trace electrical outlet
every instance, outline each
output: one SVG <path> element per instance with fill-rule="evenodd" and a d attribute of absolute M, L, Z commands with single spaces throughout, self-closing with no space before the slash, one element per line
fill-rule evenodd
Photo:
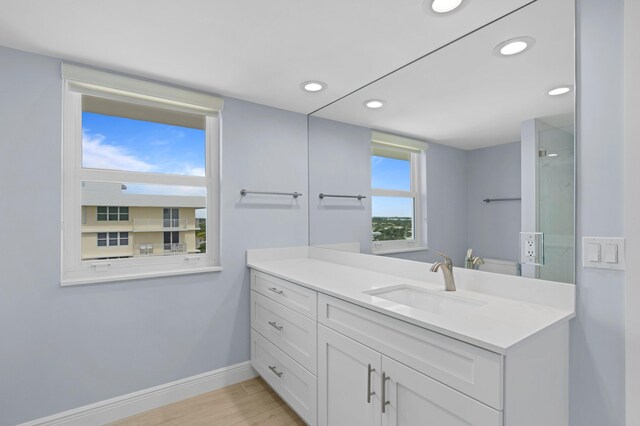
<path fill-rule="evenodd" d="M 521 232 L 521 257 L 521 264 L 542 265 L 544 261 L 543 251 L 544 247 L 543 237 L 543 233 L 535 232 Z"/>
<path fill-rule="evenodd" d="M 526 255 L 528 257 L 535 257 L 536 252 L 536 248 L 535 239 L 533 236 L 528 236 L 525 241 L 525 245 Z"/>

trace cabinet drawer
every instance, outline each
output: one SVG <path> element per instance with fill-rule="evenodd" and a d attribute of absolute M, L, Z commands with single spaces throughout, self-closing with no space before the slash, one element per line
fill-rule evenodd
<path fill-rule="evenodd" d="M 314 374 L 317 370 L 317 322 L 310 319 L 254 291 L 251 291 L 251 326 L 263 336 Z"/>
<path fill-rule="evenodd" d="M 317 425 L 317 378 L 254 330 L 250 333 L 252 337 L 252 365 L 264 379 L 307 424 L 313 426 Z"/>
<path fill-rule="evenodd" d="M 437 380 L 498 410 L 502 410 L 503 357 L 499 355 L 422 328 L 320 293 L 318 300 L 319 323 L 331 328 Z"/>
<path fill-rule="evenodd" d="M 253 290 L 266 296 L 314 320 L 317 318 L 317 293 L 314 291 L 284 280 L 256 271 L 252 270 L 251 275 L 251 285 Z"/>

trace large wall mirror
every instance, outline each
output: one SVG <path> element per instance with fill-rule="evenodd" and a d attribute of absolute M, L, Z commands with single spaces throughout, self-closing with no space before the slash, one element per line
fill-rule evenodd
<path fill-rule="evenodd" d="M 359 243 L 360 251 L 428 262 L 438 261 L 437 251 L 451 256 L 455 266 L 574 283 L 575 248 L 574 15 L 573 0 L 537 0 L 318 110 L 309 117 L 309 190 L 310 244 L 336 248 L 355 247 L 348 243 Z"/>

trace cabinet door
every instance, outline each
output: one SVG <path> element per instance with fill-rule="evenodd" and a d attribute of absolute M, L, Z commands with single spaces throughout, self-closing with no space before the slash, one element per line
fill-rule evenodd
<path fill-rule="evenodd" d="M 381 425 L 381 409 L 379 393 L 380 385 L 380 379 L 381 355 L 349 338 L 318 324 L 318 425 L 323 426 L 352 426 L 356 425 L 369 426 Z"/>
<path fill-rule="evenodd" d="M 382 426 L 407 426 L 426 425 L 449 426 L 500 426 L 502 422 L 502 413 L 491 408 L 398 362 L 383 356 L 382 361 L 382 372 L 387 377 L 381 397 L 384 395 L 383 405 L 387 401 L 382 419 Z"/>

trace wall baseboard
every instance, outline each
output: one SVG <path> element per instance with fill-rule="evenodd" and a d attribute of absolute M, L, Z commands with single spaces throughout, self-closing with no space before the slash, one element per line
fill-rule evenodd
<path fill-rule="evenodd" d="M 99 425 L 115 421 L 201 394 L 256 377 L 257 373 L 253 369 L 249 361 L 237 364 L 154 387 L 88 405 L 24 423 L 18 426 L 76 426 Z"/>

